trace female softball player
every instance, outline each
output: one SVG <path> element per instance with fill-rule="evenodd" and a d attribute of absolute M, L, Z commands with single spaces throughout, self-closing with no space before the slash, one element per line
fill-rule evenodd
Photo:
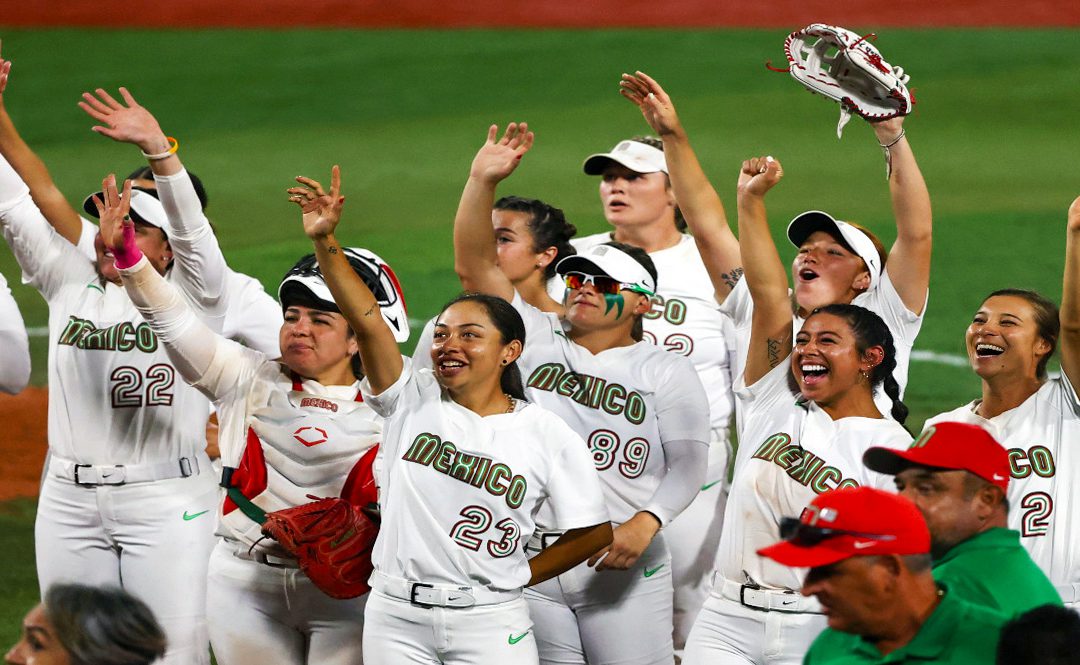
<path fill-rule="evenodd" d="M 690 360 L 642 342 L 642 316 L 650 310 L 657 279 L 654 266 L 645 251 L 619 243 L 606 243 L 560 261 L 556 270 L 566 278 L 565 322 L 526 304 L 497 265 L 490 215 L 496 184 L 511 174 L 534 140 L 526 125 L 511 124 L 500 140 L 494 125 L 474 160 L 455 220 L 455 265 L 464 287 L 510 299 L 524 319 L 530 342 L 522 358 L 531 398 L 560 415 L 574 430 L 585 437 L 601 479 L 612 520 L 616 524 L 613 544 L 594 554 L 588 562 L 527 592 L 543 663 L 671 663 L 672 596 L 670 555 L 659 530 L 690 503 L 702 484 L 707 458 L 708 404 Z M 560 532 L 541 515 L 537 520 L 550 528 L 533 536 L 529 549 L 542 552 Z"/>
<path fill-rule="evenodd" d="M 739 238 L 747 286 L 755 304 L 745 373 L 735 383 L 741 411 L 738 451 L 712 589 L 691 632 L 683 660 L 688 665 L 721 664 L 798 664 L 825 621 L 814 601 L 799 594 L 800 573 L 758 556 L 757 550 L 775 541 L 781 516 L 799 514 L 815 495 L 834 488 L 870 484 L 886 487 L 892 478 L 871 472 L 862 465 L 862 453 L 871 446 L 906 447 L 912 439 L 902 425 L 907 413 L 891 375 L 897 358 L 889 330 L 878 315 L 855 305 L 828 305 L 810 313 L 792 342 L 792 314 L 784 269 L 769 232 L 763 196 L 782 176 L 780 164 L 768 157 L 744 161 L 738 185 Z M 873 388 L 881 383 L 893 402 L 892 419 L 883 417 L 873 399 Z"/>
<path fill-rule="evenodd" d="M 133 246 L 130 221 L 121 230 L 119 220 L 126 211 L 110 183 L 100 206 L 102 231 L 116 258 L 126 290 L 166 348 L 180 375 L 214 400 L 221 418 L 220 445 L 226 469 L 222 484 L 241 492 L 243 500 L 230 493 L 221 506 L 218 544 L 211 557 L 208 592 L 208 616 L 214 653 L 220 663 L 362 663 L 363 610 L 367 595 L 351 599 L 332 599 L 312 583 L 278 544 L 260 535 L 261 522 L 250 516 L 249 502 L 266 513 L 309 502 L 308 495 L 341 496 L 360 508 L 377 501 L 372 468 L 382 421 L 360 396 L 356 341 L 311 256 L 302 258 L 286 275 L 278 289 L 285 320 L 280 332 L 280 363 L 220 335 L 201 323 L 176 291 Z M 344 249 L 349 266 L 376 291 L 387 320 L 405 322 L 403 295 L 391 268 L 365 249 Z M 396 341 L 407 340 L 408 328 L 400 325 L 394 332 Z"/>
<path fill-rule="evenodd" d="M 350 270 L 334 234 L 343 204 L 339 171 L 335 165 L 328 194 L 317 181 L 303 180 L 307 188 L 290 190 L 302 210 L 305 232 L 313 240 L 319 264 L 330 290 L 356 334 L 365 373 L 362 388 L 373 409 L 386 416 L 380 534 L 373 555 L 372 593 L 365 612 L 364 661 L 371 664 L 537 662 L 532 623 L 520 589 L 563 572 L 612 540 L 599 482 L 581 439 L 554 415 L 525 401 L 516 362 L 526 340 L 521 319 L 505 301 L 474 295 L 457 298 L 439 315 L 431 354 L 435 371 L 415 370 L 398 352 L 395 340 L 369 288 Z M 534 530 L 534 516 L 542 504 L 565 534 L 543 555 L 527 561 L 521 544 Z"/>
<path fill-rule="evenodd" d="M 149 604 L 170 638 L 166 663 L 205 663 L 209 661 L 204 580 L 214 539 L 212 514 L 217 498 L 215 479 L 205 452 L 204 424 L 209 407 L 206 399 L 179 379 L 159 341 L 120 288 L 113 255 L 98 238 L 96 260 L 90 261 L 49 226 L 18 176 L 5 161 L 0 166 L 0 226 L 27 279 L 43 294 L 50 308 L 49 419 L 49 453 L 35 523 L 37 573 L 42 592 L 55 582 L 75 579 L 84 583 L 120 585 Z M 180 161 L 153 116 L 121 88 L 125 103 L 118 102 L 102 90 L 84 96 L 83 107 L 101 123 L 95 130 L 115 140 L 133 143 L 146 155 L 158 179 L 160 202 L 145 192 L 132 191 L 130 203 L 139 246 L 157 271 L 178 286 L 206 324 L 220 328 L 224 260 Z"/>
<path fill-rule="evenodd" d="M 663 530 L 671 551 L 674 589 L 674 645 L 677 662 L 681 657 L 689 631 L 708 594 L 712 568 L 721 533 L 728 488 L 728 466 L 731 453 L 730 426 L 734 403 L 731 385 L 729 329 L 719 308 L 742 274 L 738 242 L 729 227 L 722 202 L 699 163 L 669 96 L 655 80 L 641 72 L 621 77 L 620 92 L 637 106 L 659 140 L 655 145 L 623 142 L 608 154 L 590 157 L 585 164 L 586 173 L 601 174 L 600 194 L 606 218 L 615 231 L 582 239 L 579 249 L 611 239 L 646 248 L 662 277 L 652 311 L 645 318 L 646 339 L 672 352 L 687 356 L 693 363 L 709 397 L 711 428 L 708 471 L 697 498 Z M 715 233 L 695 238 L 677 228 L 677 222 L 712 229 Z M 619 150 L 619 146 L 628 146 L 647 159 L 634 161 Z"/>
<path fill-rule="evenodd" d="M 27 332 L 20 312 L 4 276 L 0 273 L 0 350 L 0 391 L 16 394 L 23 390 L 29 382 L 31 367 Z"/>
<path fill-rule="evenodd" d="M 1021 533 L 1021 542 L 1056 587 L 1066 605 L 1080 609 L 1080 557 L 1073 513 L 1080 509 L 1080 462 L 1075 444 L 1080 438 L 1080 403 L 1073 383 L 1080 374 L 1080 197 L 1072 203 L 1068 215 L 1062 301 L 1060 310 L 1049 300 L 1035 292 L 1018 289 L 993 291 L 981 304 L 966 332 L 965 341 L 971 369 L 982 379 L 982 398 L 927 420 L 927 429 L 942 420 L 975 423 L 991 433 L 1009 452 L 1011 467 L 1009 526 Z M 1061 376 L 1048 378 L 1046 365 L 1060 342 Z"/>

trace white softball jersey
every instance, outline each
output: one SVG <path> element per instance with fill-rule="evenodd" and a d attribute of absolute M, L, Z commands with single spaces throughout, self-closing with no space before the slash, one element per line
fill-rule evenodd
<path fill-rule="evenodd" d="M 728 336 L 724 334 L 725 323 L 711 280 L 692 236 L 683 233 L 679 243 L 672 247 L 649 253 L 659 276 L 652 310 L 644 315 L 645 340 L 665 350 L 689 358 L 697 371 L 708 398 L 712 429 L 728 428 L 734 405 Z M 600 233 L 570 241 L 580 251 L 611 241 L 611 233 Z"/>
<path fill-rule="evenodd" d="M 880 316 L 892 334 L 895 348 L 896 366 L 893 375 L 899 385 L 901 397 L 906 389 L 911 351 L 923 321 L 923 315 L 914 313 L 907 309 L 891 281 L 887 267 L 877 287 L 856 296 L 851 304 L 863 307 Z M 734 331 L 730 342 L 734 352 L 731 364 L 732 376 L 740 376 L 745 366 L 749 346 L 753 309 L 753 302 L 745 278 L 738 282 L 721 307 L 721 311 L 730 318 Z M 889 418 L 893 401 L 879 388 L 875 393 L 875 402 L 883 415 Z M 793 319 L 793 333 L 797 334 L 806 320 L 796 315 Z"/>
<path fill-rule="evenodd" d="M 804 400 L 789 385 L 790 365 L 784 361 L 751 386 L 745 387 L 741 375 L 736 383 L 736 395 L 743 414 L 733 480 L 727 504 L 716 567 L 721 576 L 735 583 L 754 583 L 766 588 L 799 590 L 806 570 L 786 567 L 758 555 L 756 551 L 779 540 L 779 524 L 782 517 L 799 517 L 806 506 L 820 493 L 843 487 L 870 486 L 886 489 L 893 488 L 892 477 L 871 471 L 862 464 L 863 452 L 874 445 L 906 450 L 912 440 L 912 436 L 891 418 L 850 417 L 834 420 L 813 402 Z"/>
<path fill-rule="evenodd" d="M 988 419 L 975 413 L 979 400 L 927 419 L 925 428 L 946 421 L 970 423 L 984 428 L 1008 450 L 1011 475 L 1008 492 L 1009 505 L 1009 527 L 1020 532 L 1021 541 L 1035 562 L 1047 575 L 1068 605 L 1080 604 L 1080 541 L 1077 536 L 1075 514 L 1080 508 L 1080 404 L 1073 386 L 1065 374 L 1046 381 L 1037 392 L 1015 408 Z"/>
<path fill-rule="evenodd" d="M 646 342 L 605 350 L 595 355 L 568 339 L 558 318 L 534 308 L 515 294 L 512 304 L 522 316 L 526 329 L 526 346 L 519 361 L 529 398 L 555 413 L 584 438 L 600 477 L 612 522 L 620 525 L 641 510 L 649 510 L 665 525 L 674 515 L 650 501 L 668 470 L 662 443 L 666 441 L 709 442 L 709 407 L 702 384 L 690 360 Z"/>
<path fill-rule="evenodd" d="M 49 444 L 52 457 L 92 465 L 134 465 L 173 461 L 198 455 L 205 446 L 206 399 L 181 380 L 159 340 L 120 286 L 101 280 L 93 263 L 53 230 L 25 190 L 0 204 L 1 228 L 23 271 L 23 279 L 38 289 L 49 304 Z M 176 257 L 166 276 L 211 326 L 221 327 L 218 269 L 225 264 L 208 224 L 185 234 L 186 229 L 175 231 L 170 238 Z"/>
<path fill-rule="evenodd" d="M 482 417 L 449 399 L 429 370 L 415 370 L 407 358 L 400 378 L 379 395 L 372 395 L 366 381 L 361 384 L 367 401 L 385 420 L 381 499 L 382 525 L 372 556 L 375 570 L 391 577 L 433 584 L 465 585 L 509 592 L 523 587 L 531 577 L 524 546 L 535 529 L 535 516 L 542 504 L 555 521 L 549 527 L 564 530 L 588 527 L 608 521 L 601 485 L 581 438 L 553 414 L 535 404 L 519 401 L 513 412 Z"/>
<path fill-rule="evenodd" d="M 17 393 L 27 386 L 31 370 L 28 335 L 21 313 L 4 276 L 0 273 L 0 392 Z"/>

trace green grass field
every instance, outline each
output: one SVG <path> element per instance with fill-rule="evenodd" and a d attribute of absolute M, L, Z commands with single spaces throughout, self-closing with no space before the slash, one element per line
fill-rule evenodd
<path fill-rule="evenodd" d="M 619 73 L 641 68 L 660 80 L 674 99 L 708 172 L 733 213 L 735 179 L 741 159 L 767 153 L 784 160 L 786 179 L 770 196 L 773 225 L 779 235 L 793 214 L 814 207 L 866 224 L 890 242 L 894 234 L 880 149 L 865 124 L 853 120 L 841 142 L 835 138 L 837 107 L 762 65 L 766 59 L 782 61 L 783 31 L 199 31 L 5 31 L 2 54 L 15 62 L 5 101 L 12 116 L 73 202 L 80 202 L 111 169 L 124 174 L 143 162 L 136 148 L 111 142 L 88 131 L 92 123 L 75 105 L 82 90 L 126 85 L 180 143 L 180 156 L 208 184 L 211 216 L 230 264 L 274 287 L 286 268 L 310 247 L 283 192 L 297 173 L 327 178 L 332 163 L 342 164 L 347 215 L 340 234 L 345 242 L 373 247 L 393 264 L 405 287 L 412 317 L 425 318 L 458 289 L 450 252 L 451 220 L 469 163 L 489 124 L 525 119 L 537 133 L 537 144 L 502 192 L 542 198 L 562 207 L 583 235 L 605 229 L 594 180 L 580 173 L 583 157 L 648 129 L 637 110 L 616 93 Z M 931 190 L 935 212 L 935 252 L 929 307 L 917 350 L 961 354 L 964 328 L 983 294 L 1006 285 L 1032 287 L 1059 298 L 1066 208 L 1080 192 L 1080 137 L 1071 127 L 1080 104 L 1080 69 L 1070 67 L 1077 31 L 885 30 L 877 43 L 889 60 L 911 73 L 919 105 L 906 127 Z M 19 501 L 0 512 L 16 563 L 4 567 L 8 598 L 0 604 L 0 644 L 11 643 L 18 618 L 33 598 L 30 505 Z M 972 399 L 979 385 L 969 370 L 931 362 L 913 362 L 908 394 L 914 429 L 929 415 Z M 28 287 L 15 287 L 28 327 L 46 325 L 44 301 Z M 34 338 L 35 384 L 45 382 L 45 338 Z M 18 273 L 7 247 L 0 249 L 0 269 L 15 283 Z"/>

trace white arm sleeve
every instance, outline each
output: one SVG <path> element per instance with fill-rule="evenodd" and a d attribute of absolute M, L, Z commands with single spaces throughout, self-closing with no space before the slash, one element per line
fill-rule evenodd
<path fill-rule="evenodd" d="M 425 325 L 418 339 L 412 355 L 412 360 L 413 366 L 416 370 L 425 369 L 433 369 L 430 351 L 433 341 L 435 323 L 436 319 L 432 318 Z"/>
<path fill-rule="evenodd" d="M 4 277 L 0 273 L 0 355 L 0 390 L 13 394 L 17 393 L 24 389 L 29 381 L 31 367 L 27 332 L 20 312 Z"/>
<path fill-rule="evenodd" d="M 95 237 L 98 231 L 98 227 L 94 224 L 85 218 L 80 216 L 81 224 L 81 231 L 80 236 L 76 245 L 78 249 L 83 255 L 92 260 L 96 260 L 96 250 L 94 245 Z"/>
<path fill-rule="evenodd" d="M 199 319 L 177 289 L 160 275 L 144 256 L 134 267 L 119 270 L 127 293 L 152 330 L 165 345 L 170 359 L 183 378 L 216 402 L 250 380 L 266 358 L 263 354 L 226 339 L 213 331 Z"/>
<path fill-rule="evenodd" d="M 33 202 L 27 187 L 5 159 L 0 156 L 0 228 L 23 272 L 23 281 L 32 285 L 40 291 L 47 300 L 64 284 L 70 281 L 93 281 L 98 278 L 93 262 L 82 256 L 75 247 L 56 233 Z"/>
<path fill-rule="evenodd" d="M 708 464 L 708 443 L 701 441 L 685 440 L 664 441 L 662 445 L 668 469 L 666 474 L 643 510 L 650 512 L 660 520 L 662 525 L 666 525 L 686 508 L 696 496 L 705 480 Z"/>
<path fill-rule="evenodd" d="M 225 309 L 225 281 L 227 269 L 225 260 L 209 222 L 202 211 L 200 203 L 186 170 L 182 170 L 176 174 L 169 176 L 155 176 L 159 198 L 166 212 L 169 222 L 168 237 L 174 256 L 173 272 L 179 286 L 215 330 L 220 330 Z"/>

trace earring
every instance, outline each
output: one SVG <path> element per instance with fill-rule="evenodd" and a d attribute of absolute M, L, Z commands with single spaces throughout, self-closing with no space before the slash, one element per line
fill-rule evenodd
<path fill-rule="evenodd" d="M 503 366 L 507 366 L 509 364 L 507 360 L 503 359 L 501 363 Z"/>

